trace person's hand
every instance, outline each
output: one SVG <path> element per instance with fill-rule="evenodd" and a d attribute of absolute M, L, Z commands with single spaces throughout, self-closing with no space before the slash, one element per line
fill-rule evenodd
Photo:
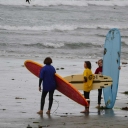
<path fill-rule="evenodd" d="M 119 66 L 118 69 L 121 70 L 121 66 Z"/>
<path fill-rule="evenodd" d="M 40 85 L 39 90 L 41 93 L 41 87 Z"/>

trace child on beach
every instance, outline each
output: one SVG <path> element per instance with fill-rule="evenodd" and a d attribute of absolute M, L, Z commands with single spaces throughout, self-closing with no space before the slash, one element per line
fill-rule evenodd
<path fill-rule="evenodd" d="M 90 99 L 89 98 L 90 92 L 92 88 L 93 79 L 93 75 L 91 69 L 91 65 L 90 61 L 85 61 L 84 66 L 85 69 L 83 73 L 84 83 L 84 96 L 88 102 L 88 106 L 85 106 L 85 110 L 80 113 L 89 113 Z"/>
<path fill-rule="evenodd" d="M 56 88 L 56 84 L 55 75 L 56 71 L 54 67 L 51 65 L 52 61 L 53 60 L 49 57 L 45 58 L 44 62 L 45 66 L 40 70 L 39 85 L 39 90 L 41 93 L 41 84 L 42 82 L 42 87 L 43 87 L 42 91 L 41 102 L 41 107 L 39 112 L 36 113 L 39 114 L 43 114 L 43 110 L 45 102 L 45 98 L 48 92 L 49 92 L 49 103 L 48 112 L 47 110 L 46 114 L 50 114 L 51 106 L 52 108 L 53 98 L 54 91 Z"/>
<path fill-rule="evenodd" d="M 102 74 L 102 68 L 103 60 L 101 59 L 99 60 L 98 61 L 98 65 L 99 67 L 95 70 L 95 74 Z M 100 108 L 101 100 L 102 93 L 102 89 L 98 89 L 98 104 L 97 108 Z"/>

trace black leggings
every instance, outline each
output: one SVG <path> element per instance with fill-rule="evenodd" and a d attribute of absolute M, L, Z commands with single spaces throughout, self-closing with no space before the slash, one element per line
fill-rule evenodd
<path fill-rule="evenodd" d="M 52 105 L 53 101 L 53 98 L 54 90 L 52 91 L 42 91 L 41 102 L 41 110 L 43 110 L 45 102 L 45 99 L 48 92 L 49 92 L 49 105 L 48 110 L 51 110 Z"/>
<path fill-rule="evenodd" d="M 101 101 L 102 89 L 98 89 L 98 104 L 101 104 Z"/>
<path fill-rule="evenodd" d="M 90 98 L 89 98 L 90 92 L 88 92 L 84 91 L 84 95 L 85 99 L 88 99 L 87 101 L 90 106 Z"/>

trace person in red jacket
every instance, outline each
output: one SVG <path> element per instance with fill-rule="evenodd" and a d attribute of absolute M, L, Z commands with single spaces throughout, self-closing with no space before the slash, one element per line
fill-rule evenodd
<path fill-rule="evenodd" d="M 100 66 L 96 69 L 95 74 L 102 74 L 102 70 L 103 60 L 101 59 L 99 60 L 98 61 L 98 66 Z M 102 89 L 98 89 L 98 104 L 97 108 L 100 108 L 101 100 L 102 93 Z"/>

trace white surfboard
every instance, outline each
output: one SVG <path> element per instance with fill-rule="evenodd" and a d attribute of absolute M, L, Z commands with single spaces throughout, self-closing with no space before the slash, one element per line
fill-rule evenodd
<path fill-rule="evenodd" d="M 94 78 L 92 88 L 92 90 L 105 88 L 111 86 L 112 84 L 112 78 L 108 76 L 98 75 L 100 74 L 94 74 Z M 84 79 L 83 81 L 83 75 L 82 74 L 78 74 L 76 75 L 72 75 L 64 77 L 64 79 L 68 81 L 70 83 L 78 90 L 83 90 L 84 86 L 83 87 L 84 84 L 83 83 Z"/>

